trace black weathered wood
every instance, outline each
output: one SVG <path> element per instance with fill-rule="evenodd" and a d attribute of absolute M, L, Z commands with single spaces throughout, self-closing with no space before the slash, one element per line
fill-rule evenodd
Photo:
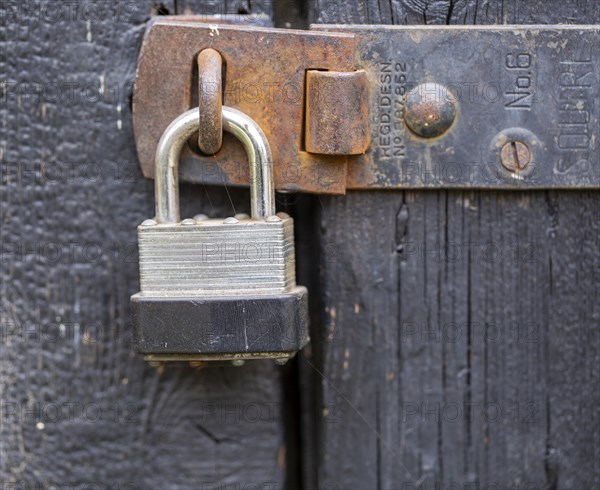
<path fill-rule="evenodd" d="M 161 489 L 234 488 L 249 488 L 267 482 L 280 489 L 286 478 L 281 372 L 269 361 L 259 361 L 241 368 L 225 367 L 192 368 L 185 364 L 171 364 L 154 369 L 132 352 L 129 296 L 139 290 L 136 239 L 136 225 L 153 214 L 153 183 L 141 177 L 134 149 L 129 98 L 141 38 L 151 14 L 175 14 L 175 2 L 78 2 L 28 2 L 1 2 L 1 75 L 2 89 L 0 159 L 2 164 L 1 199 L 2 222 L 0 383 L 1 403 L 0 456 L 0 487 L 13 483 L 22 488 L 94 488 Z M 183 186 L 182 195 L 184 216 L 204 212 L 214 217 L 249 211 L 248 191 Z M 177 9 L 197 10 L 201 2 L 177 2 Z M 92 4 L 99 5 L 101 10 L 83 11 Z M 67 10 L 57 17 L 57 7 Z"/>
<path fill-rule="evenodd" d="M 318 197 L 320 216 L 320 316 L 313 323 L 313 344 L 300 361 L 304 398 L 304 482 L 306 488 L 373 489 L 455 488 L 588 489 L 600 487 L 600 428 L 598 410 L 600 343 L 600 194 L 593 192 L 352 192 L 344 197 Z M 333 2 L 314 0 L 309 9 L 312 22 L 408 24 L 600 23 L 600 14 L 594 1 L 434 1 L 418 0 Z"/>
<path fill-rule="evenodd" d="M 26 13 L 17 1 L 1 3 L 1 169 L 2 254 L 0 372 L 0 481 L 69 487 L 76 483 L 116 488 L 258 488 L 302 485 L 306 488 L 412 488 L 414 481 L 453 489 L 475 480 L 484 488 L 588 489 L 600 487 L 600 456 L 598 407 L 600 215 L 597 192 L 466 193 L 460 192 L 368 192 L 333 198 L 292 196 L 284 200 L 297 211 L 299 283 L 310 286 L 314 341 L 297 363 L 302 372 L 302 387 L 290 382 L 294 364 L 280 373 L 265 361 L 239 368 L 215 367 L 197 370 L 179 364 L 152 369 L 132 354 L 128 296 L 138 290 L 135 225 L 153 213 L 152 184 L 140 178 L 132 141 L 128 94 L 143 29 L 151 14 L 211 13 L 203 6 L 220 2 L 180 1 L 120 3 L 101 16 L 86 19 L 81 9 L 61 21 L 35 4 Z M 399 23 L 599 23 L 598 6 L 592 1 L 431 1 L 420 0 L 312 2 L 300 17 L 276 4 L 279 24 L 301 25 L 305 13 L 317 22 Z M 203 210 L 214 217 L 248 210 L 247 191 L 183 186 L 184 216 Z M 273 4 L 226 2 L 225 11 L 236 13 Z M 452 408 L 467 403 L 490 409 L 453 418 Z M 441 421 L 420 412 L 422 402 L 442 410 Z M 504 412 L 499 421 L 490 421 L 496 407 Z M 78 83 L 72 96 L 68 83 Z"/>

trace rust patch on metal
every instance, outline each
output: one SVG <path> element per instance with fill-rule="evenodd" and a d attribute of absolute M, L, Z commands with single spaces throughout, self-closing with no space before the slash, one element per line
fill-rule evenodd
<path fill-rule="evenodd" d="M 133 104 L 133 123 L 138 154 L 144 177 L 154 177 L 154 153 L 160 137 L 168 125 L 179 115 L 192 107 L 192 70 L 198 53 L 208 48 L 218 51 L 227 65 L 223 104 L 243 111 L 260 125 L 269 140 L 273 154 L 275 187 L 279 190 L 298 190 L 321 193 L 342 194 L 347 190 L 347 156 L 317 155 L 302 150 L 305 76 L 307 70 L 354 71 L 355 38 L 353 34 L 327 33 L 207 24 L 187 18 L 182 21 L 175 18 L 159 18 L 153 21 L 147 30 L 140 53 Z M 247 185 L 249 181 L 247 160 L 241 144 L 225 133 L 222 148 L 214 155 L 206 156 L 185 148 L 180 165 L 181 181 L 222 185 Z"/>
<path fill-rule="evenodd" d="M 370 137 L 368 113 L 368 84 L 366 72 L 362 70 L 351 72 L 341 72 L 308 70 L 307 74 L 306 87 L 306 120 L 305 143 L 306 151 L 314 153 L 333 155 L 353 155 L 365 153 L 370 142 Z"/>
<path fill-rule="evenodd" d="M 198 93 L 200 129 L 198 133 L 198 145 L 200 150 L 206 154 L 214 154 L 218 152 L 222 145 L 223 128 L 222 121 L 222 58 L 218 51 L 209 48 L 200 52 L 197 57 L 198 71 Z"/>

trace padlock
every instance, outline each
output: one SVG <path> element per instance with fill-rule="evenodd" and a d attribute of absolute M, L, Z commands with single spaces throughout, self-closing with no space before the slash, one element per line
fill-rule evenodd
<path fill-rule="evenodd" d="M 251 216 L 243 215 L 221 219 L 210 219 L 203 215 L 180 221 L 178 178 L 178 162 L 182 148 L 199 126 L 198 108 L 186 112 L 173 121 L 162 136 L 155 155 L 155 183 L 156 217 L 138 226 L 139 259 L 141 291 L 131 297 L 134 325 L 135 349 L 149 361 L 190 361 L 229 360 L 238 366 L 248 359 L 271 358 L 282 364 L 308 343 L 307 288 L 296 285 L 293 219 L 284 213 L 275 214 L 273 168 L 270 147 L 260 127 L 249 117 L 237 110 L 224 106 L 222 114 L 223 128 L 238 138 L 246 149 L 250 166 L 251 194 Z"/>

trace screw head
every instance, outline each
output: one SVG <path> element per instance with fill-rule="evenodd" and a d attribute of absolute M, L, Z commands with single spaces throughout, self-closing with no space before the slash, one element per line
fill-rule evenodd
<path fill-rule="evenodd" d="M 532 157 L 530 148 L 522 141 L 510 141 L 504 145 L 501 151 L 500 156 L 501 162 L 504 168 L 505 168 L 511 172 L 517 172 L 522 171 L 531 163 Z"/>
<path fill-rule="evenodd" d="M 458 108 L 458 102 L 454 96 L 447 87 L 437 83 L 425 83 L 417 86 L 406 95 L 404 117 L 405 122 L 411 131 L 417 135 L 424 138 L 434 138 L 442 135 L 447 132 L 452 125 L 456 117 Z"/>
<path fill-rule="evenodd" d="M 225 224 L 236 224 L 240 221 L 234 217 L 228 217 L 222 222 Z"/>

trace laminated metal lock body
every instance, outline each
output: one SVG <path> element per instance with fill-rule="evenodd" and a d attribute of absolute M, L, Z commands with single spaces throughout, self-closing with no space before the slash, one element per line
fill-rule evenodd
<path fill-rule="evenodd" d="M 183 145 L 198 128 L 198 109 L 190 110 L 175 120 L 164 133 L 156 153 L 156 219 L 147 220 L 138 227 L 139 254 L 141 291 L 132 297 L 136 350 L 148 360 L 239 360 L 265 358 L 284 360 L 292 356 L 308 342 L 307 289 L 296 285 L 293 219 L 283 213 L 275 214 L 271 153 L 266 138 L 256 123 L 239 111 L 223 106 L 223 128 L 240 138 L 247 151 L 252 176 L 251 197 L 251 216 L 243 215 L 222 219 L 209 219 L 203 215 L 181 221 L 179 215 L 178 178 L 178 160 Z"/>

